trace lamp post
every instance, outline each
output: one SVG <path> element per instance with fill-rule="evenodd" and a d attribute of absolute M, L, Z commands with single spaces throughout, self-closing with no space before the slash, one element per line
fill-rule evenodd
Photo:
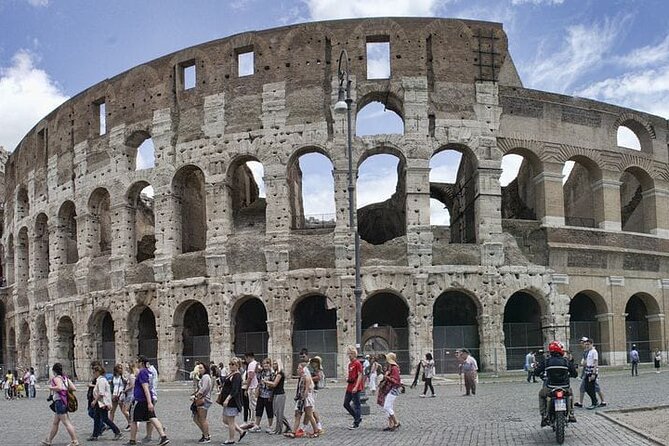
<path fill-rule="evenodd" d="M 355 187 L 353 176 L 352 143 L 352 112 L 351 108 L 352 104 L 351 91 L 350 69 L 347 51 L 343 49 L 340 54 L 338 61 L 338 77 L 339 81 L 338 96 L 338 100 L 334 107 L 334 113 L 341 114 L 346 112 L 347 116 L 347 144 L 348 166 L 348 186 L 349 220 L 350 228 L 354 233 L 354 253 L 355 285 L 354 289 L 355 307 L 356 312 L 355 323 L 356 348 L 358 351 L 358 358 L 362 358 L 362 350 L 361 346 L 362 334 L 361 299 L 362 291 L 361 287 L 360 256 L 360 239 L 357 224 L 354 213 L 355 211 L 355 201 L 354 197 Z M 370 411 L 369 407 L 366 403 L 367 399 L 364 387 L 360 393 L 361 411 L 363 415 L 369 415 Z"/>
<path fill-rule="evenodd" d="M 349 74 L 349 69 L 348 54 L 344 48 L 340 54 L 338 62 L 338 75 L 339 81 L 338 100 L 334 107 L 334 112 L 340 114 L 346 112 L 347 116 L 347 144 L 348 166 L 348 185 L 349 219 L 350 227 L 354 234 L 355 239 L 354 246 L 355 286 L 354 291 L 356 314 L 355 322 L 356 326 L 356 347 L 361 353 L 361 343 L 362 333 L 361 322 L 361 298 L 362 292 L 360 274 L 360 238 L 354 214 L 355 208 L 354 194 L 355 188 L 353 177 L 352 144 L 352 113 L 351 82 Z M 343 60 L 345 67 L 342 67 Z"/>

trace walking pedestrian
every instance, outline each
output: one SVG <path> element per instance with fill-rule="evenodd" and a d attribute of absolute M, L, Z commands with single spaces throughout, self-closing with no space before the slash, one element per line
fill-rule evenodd
<path fill-rule="evenodd" d="M 160 421 L 156 416 L 154 409 L 154 402 L 150 388 L 151 375 L 148 368 L 148 360 L 143 356 L 139 356 L 137 363 L 139 371 L 135 379 L 135 383 L 133 391 L 133 402 L 130 411 L 132 424 L 131 422 L 130 440 L 127 445 L 137 445 L 136 439 L 139 422 L 148 422 L 156 429 L 160 436 L 160 440 L 158 444 L 161 446 L 168 444 L 170 441 L 164 432 L 163 427 Z"/>
<path fill-rule="evenodd" d="M 390 351 L 386 356 L 387 369 L 384 374 L 383 391 L 379 390 L 379 396 L 383 395 L 382 401 L 383 403 L 383 409 L 387 416 L 388 420 L 388 426 L 383 429 L 383 431 L 396 431 L 401 425 L 394 410 L 394 405 L 396 398 L 400 395 L 402 387 L 400 373 L 400 369 L 396 361 L 396 354 Z M 380 401 L 377 398 L 377 403 Z"/>
<path fill-rule="evenodd" d="M 274 430 L 270 433 L 276 434 L 280 434 L 284 433 L 283 428 L 286 427 L 286 432 L 290 432 L 292 430 L 289 422 L 285 416 L 285 404 L 286 398 L 284 386 L 285 380 L 285 373 L 281 362 L 279 359 L 275 359 L 272 364 L 274 372 L 274 377 L 272 381 L 264 380 L 266 385 L 273 390 L 273 406 L 276 422 Z"/>
<path fill-rule="evenodd" d="M 218 400 L 223 407 L 223 422 L 228 428 L 229 438 L 223 444 L 235 444 L 235 434 L 239 433 L 239 442 L 246 435 L 246 431 L 236 424 L 235 419 L 243 407 L 242 396 L 242 379 L 240 371 L 242 360 L 234 356 L 229 363 L 228 373 L 223 380 L 222 390 Z"/>
<path fill-rule="evenodd" d="M 586 407 L 589 409 L 595 409 L 598 405 L 595 388 L 595 384 L 598 373 L 598 353 L 591 339 L 588 339 L 585 343 L 588 352 L 586 358 L 585 374 L 584 378 L 585 382 L 585 390 L 591 400 L 591 406 Z"/>
<path fill-rule="evenodd" d="M 299 377 L 298 386 L 296 393 L 295 426 L 299 426 L 300 420 L 303 414 L 305 420 L 312 428 L 312 433 L 308 435 L 304 429 L 296 431 L 293 437 L 300 437 L 305 436 L 313 438 L 319 437 L 321 433 L 313 416 L 315 403 L 314 394 L 314 383 L 310 373 L 307 369 L 308 363 L 300 361 L 297 372 Z"/>
<path fill-rule="evenodd" d="M 536 359 L 535 358 L 535 351 L 531 351 L 526 354 L 525 360 L 525 364 L 524 368 L 527 373 L 527 383 L 533 382 L 537 383 L 534 373 Z"/>
<path fill-rule="evenodd" d="M 154 365 L 147 360 L 147 367 L 149 374 L 149 389 L 151 397 L 151 400 L 154 406 L 154 410 L 158 399 L 157 395 L 158 385 L 158 372 Z M 152 441 L 153 423 L 146 423 L 146 435 L 142 441 L 144 442 L 148 442 Z"/>
<path fill-rule="evenodd" d="M 362 421 L 361 414 L 360 391 L 362 391 L 364 383 L 364 376 L 362 364 L 357 358 L 358 353 L 356 347 L 350 346 L 347 349 L 347 354 L 349 358 L 346 393 L 345 394 L 344 407 L 353 418 L 353 423 L 348 429 L 357 429 Z M 352 402 L 353 407 L 350 406 Z"/>
<path fill-rule="evenodd" d="M 112 397 L 109 383 L 105 377 L 105 370 L 102 365 L 98 364 L 93 368 L 93 372 L 96 384 L 93 389 L 93 396 L 91 406 L 94 412 L 94 429 L 92 434 L 86 441 L 97 441 L 102 432 L 102 426 L 105 425 L 114 432 L 114 436 L 113 440 L 119 440 L 122 436 L 120 430 L 114 422 L 109 419 L 109 409 L 112 405 Z"/>
<path fill-rule="evenodd" d="M 662 357 L 661 353 L 659 349 L 658 348 L 655 352 L 654 357 L 654 366 L 656 370 L 656 373 L 660 373 L 660 369 Z"/>
<path fill-rule="evenodd" d="M 462 363 L 461 366 L 461 372 L 464 376 L 465 396 L 474 395 L 476 394 L 476 385 L 478 377 L 478 367 L 476 359 L 472 356 L 467 348 L 462 348 L 460 351 Z"/>
<path fill-rule="evenodd" d="M 253 427 L 249 429 L 249 432 L 261 432 L 261 423 L 263 412 L 266 412 L 268 420 L 268 427 L 266 430 L 267 434 L 273 432 L 274 411 L 272 401 L 272 388 L 267 385 L 266 381 L 273 382 L 274 375 L 270 358 L 265 358 L 262 362 L 260 373 L 258 375 L 258 384 L 256 392 L 256 402 L 255 422 Z"/>
<path fill-rule="evenodd" d="M 587 357 L 589 353 L 588 342 L 592 343 L 592 340 L 587 337 L 582 337 L 579 341 L 583 350 L 581 362 L 582 371 L 580 376 L 581 382 L 579 390 L 579 401 L 574 403 L 574 407 L 583 407 L 583 402 L 586 391 L 586 385 L 587 381 L 585 378 Z M 599 406 L 602 407 L 607 406 L 600 384 L 599 376 L 598 375 L 594 382 L 595 392 L 599 399 Z"/>
<path fill-rule="evenodd" d="M 631 364 L 631 370 L 632 376 L 638 376 L 638 366 L 640 358 L 639 357 L 639 353 L 636 344 L 632 344 L 632 345 L 631 349 L 629 353 L 629 357 Z"/>
<path fill-rule="evenodd" d="M 53 409 L 55 413 L 50 431 L 46 439 L 40 442 L 44 446 L 51 446 L 51 442 L 58 432 L 59 426 L 62 423 L 69 435 L 71 440 L 69 446 L 79 446 L 79 442 L 73 425 L 69 417 L 67 400 L 68 398 L 68 390 L 72 391 L 76 391 L 74 384 L 63 374 L 62 363 L 55 363 L 52 367 L 53 376 L 49 383 L 49 387 L 53 401 Z"/>
<path fill-rule="evenodd" d="M 112 404 L 109 413 L 109 420 L 114 421 L 116 411 L 118 408 L 126 420 L 126 427 L 129 428 L 130 422 L 129 415 L 126 407 L 125 400 L 126 389 L 128 385 L 128 381 L 126 377 L 124 377 L 124 369 L 122 364 L 117 364 L 114 366 L 111 386 Z"/>
<path fill-rule="evenodd" d="M 29 398 L 33 398 L 32 399 L 36 398 L 36 381 L 35 372 L 33 367 L 30 367 L 29 386 Z"/>
<path fill-rule="evenodd" d="M 431 397 L 436 397 L 432 382 L 433 376 L 434 378 L 435 364 L 431 353 L 427 353 L 424 360 L 422 362 L 423 372 L 424 390 L 420 397 L 426 397 L 428 388 L 431 390 Z"/>
<path fill-rule="evenodd" d="M 370 370 L 369 379 L 369 388 L 371 395 L 375 395 L 377 390 L 377 384 L 378 374 L 380 366 L 377 355 L 372 355 L 371 358 Z"/>
<path fill-rule="evenodd" d="M 211 396 L 213 386 L 209 366 L 205 363 L 198 364 L 198 387 L 193 395 L 193 401 L 191 407 L 193 414 L 193 420 L 200 430 L 202 435 L 197 443 L 210 443 L 211 441 L 207 416 L 212 403 Z"/>
<path fill-rule="evenodd" d="M 94 398 L 93 394 L 96 383 L 97 378 L 94 371 L 96 367 L 101 365 L 100 361 L 94 360 L 90 362 L 90 367 L 92 374 L 92 380 L 88 383 L 87 390 L 87 413 L 90 418 L 94 421 L 94 425 L 93 429 L 94 433 L 97 429 L 100 432 L 104 432 L 105 428 L 103 422 L 102 425 L 100 419 L 97 420 L 98 426 L 95 425 L 96 421 L 94 404 L 92 404 Z"/>

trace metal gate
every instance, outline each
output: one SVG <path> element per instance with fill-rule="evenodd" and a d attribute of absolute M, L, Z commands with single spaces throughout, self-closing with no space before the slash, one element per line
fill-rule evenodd
<path fill-rule="evenodd" d="M 337 329 L 328 329 L 326 330 L 304 330 L 294 331 L 292 338 L 293 353 L 292 357 L 293 363 L 293 369 L 290 373 L 295 373 L 296 366 L 299 361 L 299 353 L 302 348 L 306 348 L 309 352 L 310 357 L 319 356 L 322 360 L 322 366 L 326 377 L 337 377 L 338 363 L 337 340 Z"/>
<path fill-rule="evenodd" d="M 243 359 L 246 352 L 253 352 L 257 360 L 268 356 L 267 348 L 269 336 L 268 332 L 264 331 L 265 332 L 244 332 L 236 334 L 235 339 L 234 351 L 236 356 Z"/>
<path fill-rule="evenodd" d="M 627 352 L 631 351 L 632 344 L 636 344 L 639 355 L 640 362 L 652 362 L 654 355 L 651 348 L 651 342 L 649 338 L 649 329 L 647 321 L 626 321 L 627 348 Z M 627 356 L 627 362 L 630 362 L 629 353 Z"/>
<path fill-rule="evenodd" d="M 479 370 L 481 367 L 479 349 L 479 337 L 477 325 L 463 325 L 459 326 L 437 326 L 433 327 L 433 340 L 434 350 L 433 354 L 437 373 L 457 373 L 459 369 L 459 363 L 455 355 L 455 351 L 460 348 L 467 348 L 479 364 Z"/>
<path fill-rule="evenodd" d="M 505 336 L 505 342 L 507 365 L 507 370 L 524 369 L 525 357 L 528 352 L 543 349 L 543 336 L 540 324 L 530 322 L 528 323 L 507 323 L 503 324 L 503 328 Z"/>

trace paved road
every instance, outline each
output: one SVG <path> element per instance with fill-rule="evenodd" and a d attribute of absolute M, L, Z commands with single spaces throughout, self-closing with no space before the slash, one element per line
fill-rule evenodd
<path fill-rule="evenodd" d="M 462 397 L 457 381 L 445 380 L 437 382 L 437 398 L 419 398 L 417 390 L 409 390 L 398 398 L 396 407 L 402 426 L 398 431 L 390 433 L 380 431 L 386 422 L 377 405 L 372 405 L 372 414 L 365 418 L 359 431 L 346 430 L 351 420 L 342 409 L 343 392 L 342 385 L 332 385 L 318 394 L 318 408 L 324 420 L 326 433 L 322 438 L 307 440 L 292 440 L 263 433 L 248 434 L 242 443 L 250 445 L 307 443 L 311 444 L 364 445 L 390 444 L 507 445 L 554 445 L 554 435 L 549 428 L 539 429 L 539 418 L 536 407 L 539 384 L 527 384 L 519 377 L 501 380 L 490 378 L 482 380 L 476 397 Z M 0 401 L 0 446 L 37 445 L 47 432 L 52 417 L 43 391 L 36 400 Z M 610 409 L 669 404 L 669 372 L 656 374 L 649 370 L 644 370 L 637 379 L 622 373 L 604 375 L 602 384 Z M 167 426 L 172 445 L 195 445 L 201 435 L 189 417 L 188 384 L 162 384 L 160 391 L 160 401 L 157 407 L 157 414 Z M 639 436 L 589 411 L 582 409 L 577 411 L 578 422 L 567 430 L 566 445 L 642 445 L 651 444 Z M 212 443 L 218 444 L 227 439 L 227 432 L 222 429 L 220 407 L 214 405 L 210 411 Z M 72 416 L 82 443 L 92 430 L 92 423 L 81 408 Z M 53 445 L 66 446 L 67 438 L 64 431 L 59 433 Z M 120 442 L 100 441 L 92 444 L 103 446 L 118 445 Z"/>

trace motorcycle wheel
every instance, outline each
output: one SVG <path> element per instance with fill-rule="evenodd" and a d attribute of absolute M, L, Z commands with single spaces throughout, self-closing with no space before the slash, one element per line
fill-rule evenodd
<path fill-rule="evenodd" d="M 556 440 L 558 444 L 563 444 L 564 440 L 566 423 L 566 412 L 557 412 L 555 415 L 555 426 Z"/>

